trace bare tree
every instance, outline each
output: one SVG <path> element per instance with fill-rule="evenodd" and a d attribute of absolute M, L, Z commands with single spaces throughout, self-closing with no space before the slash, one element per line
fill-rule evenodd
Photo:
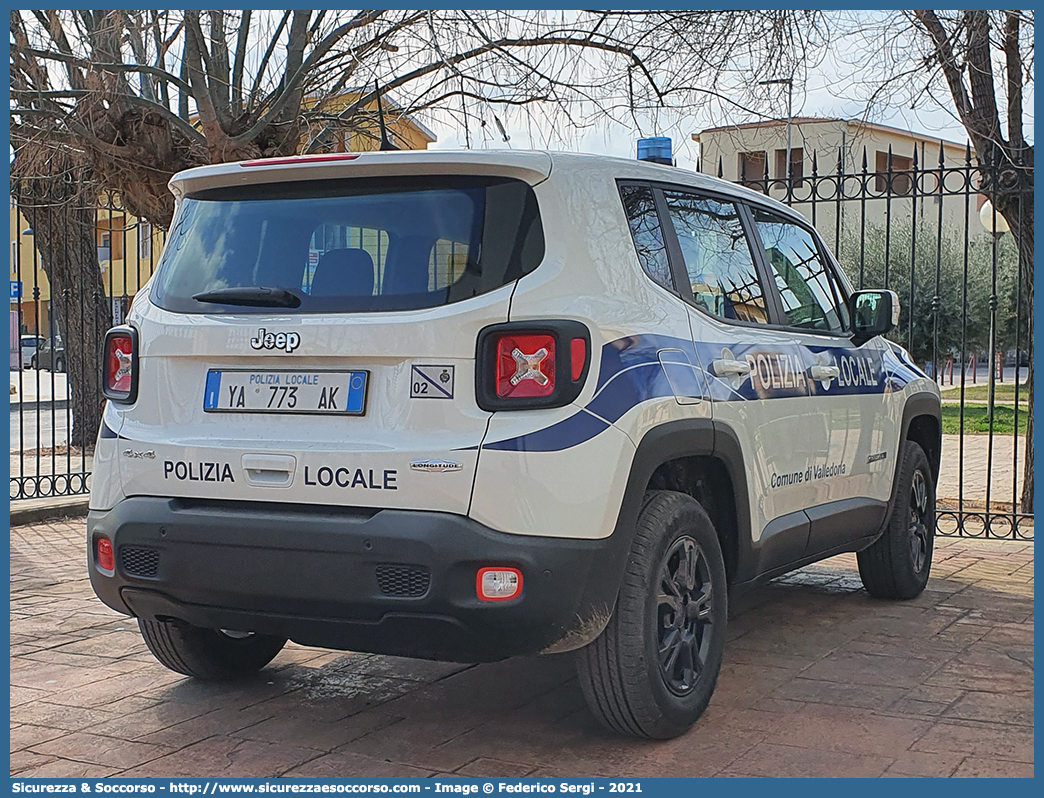
<path fill-rule="evenodd" d="M 608 119 L 639 119 L 650 114 L 687 114 L 714 101 L 755 114 L 745 103 L 759 79 L 801 70 L 818 38 L 818 12 L 757 11 L 660 13 L 401 11 L 75 11 L 11 11 L 12 189 L 30 218 L 64 336 L 74 412 L 73 444 L 89 444 L 101 420 L 100 343 L 109 318 L 95 249 L 93 208 L 100 190 L 115 190 L 125 210 L 164 229 L 171 221 L 174 204 L 166 183 L 178 171 L 203 164 L 322 151 L 347 132 L 376 135 L 373 104 L 377 91 L 393 93 L 398 114 L 429 114 L 468 129 L 503 129 L 501 118 L 518 111 L 564 139 L 578 129 Z"/>
<path fill-rule="evenodd" d="M 98 190 L 86 155 L 57 138 L 41 138 L 30 148 L 19 137 L 19 128 L 12 123 L 12 141 L 18 154 L 11 166 L 12 193 L 33 232 L 35 244 L 51 289 L 51 320 L 60 323 L 69 379 L 72 419 L 69 444 L 85 448 L 92 445 L 100 423 L 102 411 L 100 341 L 111 322 L 96 251 L 95 218 Z M 12 91 L 32 86 L 46 92 L 52 79 L 45 66 L 24 55 L 29 43 L 18 13 L 12 11 Z M 45 106 L 29 110 L 35 124 L 47 125 L 52 116 Z M 62 77 L 72 85 L 82 86 L 81 75 L 71 70 Z M 104 47 L 103 35 L 98 37 L 98 45 Z"/>
<path fill-rule="evenodd" d="M 713 101 L 743 108 L 759 78 L 793 73 L 808 62 L 810 43 L 817 42 L 818 13 L 779 11 L 595 13 L 588 12 L 336 11 L 277 12 L 117 11 L 35 12 L 29 21 L 12 12 L 12 120 L 16 148 L 57 140 L 85 154 L 99 183 L 118 192 L 129 212 L 164 228 L 169 223 L 174 205 L 165 184 L 176 171 L 203 164 L 321 150 L 340 132 L 374 132 L 373 104 L 377 91 L 393 93 L 399 114 L 428 113 L 462 125 L 502 122 L 499 116 L 521 108 L 567 138 L 578 128 L 611 118 L 684 110 L 687 115 Z"/>
<path fill-rule="evenodd" d="M 1008 224 L 1017 244 L 1021 276 L 1028 303 L 1029 396 L 1022 504 L 1022 512 L 1033 512 L 1034 457 L 1033 446 L 1033 364 L 1034 146 L 1025 139 L 1026 93 L 1032 91 L 1034 50 L 1033 11 L 1000 11 L 970 10 L 947 12 L 926 10 L 887 14 L 879 19 L 861 13 L 846 18 L 842 26 L 845 36 L 836 41 L 855 41 L 853 64 L 868 90 L 868 109 L 871 113 L 883 106 L 916 107 L 931 104 L 947 109 L 964 126 L 980 165 L 981 183 L 978 187 Z"/>

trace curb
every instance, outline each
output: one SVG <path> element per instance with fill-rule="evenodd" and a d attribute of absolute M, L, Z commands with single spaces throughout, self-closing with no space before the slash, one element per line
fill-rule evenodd
<path fill-rule="evenodd" d="M 86 517 L 88 510 L 89 498 L 84 495 L 80 496 L 29 500 L 12 503 L 10 514 L 10 526 L 12 527 L 65 518 Z"/>

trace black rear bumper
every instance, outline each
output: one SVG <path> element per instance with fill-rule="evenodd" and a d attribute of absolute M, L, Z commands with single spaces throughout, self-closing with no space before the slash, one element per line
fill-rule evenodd
<path fill-rule="evenodd" d="M 91 511 L 88 518 L 88 562 L 92 587 L 105 604 L 122 613 L 145 618 L 174 618 L 194 625 L 281 635 L 305 645 L 436 659 L 475 662 L 581 646 L 599 633 L 614 605 L 627 551 L 616 536 L 596 541 L 512 535 L 495 531 L 465 517 L 448 513 L 138 497 L 124 500 L 110 511 Z M 523 576 L 522 595 L 509 601 L 487 602 L 476 597 L 476 572 L 487 565 L 519 568 Z M 112 574 L 103 571 L 95 564 L 93 539 L 107 536 L 112 542 L 117 566 Z"/>

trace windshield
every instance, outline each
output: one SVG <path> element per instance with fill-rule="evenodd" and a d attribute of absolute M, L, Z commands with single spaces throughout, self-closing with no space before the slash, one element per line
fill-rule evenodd
<path fill-rule="evenodd" d="M 442 177 L 438 178 L 324 181 L 215 189 L 190 195 L 182 202 L 171 229 L 151 296 L 159 306 L 172 311 L 216 313 L 271 313 L 273 305 L 250 301 L 256 292 L 227 289 L 280 289 L 301 300 L 279 308 L 281 313 L 395 310 L 430 307 L 463 300 L 510 283 L 536 268 L 545 253 L 543 235 L 532 189 L 520 180 Z"/>

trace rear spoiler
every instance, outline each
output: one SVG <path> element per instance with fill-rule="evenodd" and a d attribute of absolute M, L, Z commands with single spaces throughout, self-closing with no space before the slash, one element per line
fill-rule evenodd
<path fill-rule="evenodd" d="M 211 165 L 186 170 L 175 175 L 168 184 L 176 199 L 205 189 L 291 181 L 395 176 L 468 175 L 514 178 L 535 186 L 551 174 L 552 160 L 548 153 L 540 151 L 380 151 L 343 154 L 339 156 L 274 158 L 269 165 L 262 160 Z"/>

